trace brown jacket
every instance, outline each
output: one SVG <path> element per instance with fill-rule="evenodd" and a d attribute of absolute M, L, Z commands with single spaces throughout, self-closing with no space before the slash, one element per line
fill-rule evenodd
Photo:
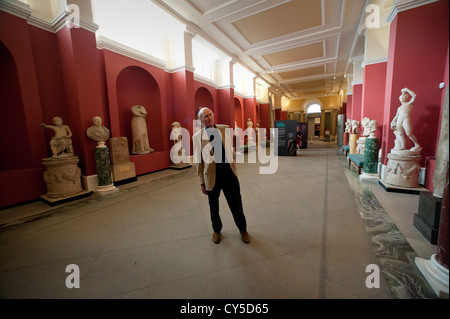
<path fill-rule="evenodd" d="M 205 184 L 206 191 L 210 191 L 214 188 L 216 176 L 216 168 L 214 158 L 214 154 L 208 134 L 204 127 L 192 136 L 193 142 L 193 147 L 194 161 L 197 165 L 197 173 L 200 184 Z M 227 160 L 234 174 L 237 176 L 237 173 L 235 161 L 235 156 L 233 150 L 233 139 L 232 130 L 224 130 L 230 126 L 217 124 L 216 127 L 219 131 L 221 135 Z"/>

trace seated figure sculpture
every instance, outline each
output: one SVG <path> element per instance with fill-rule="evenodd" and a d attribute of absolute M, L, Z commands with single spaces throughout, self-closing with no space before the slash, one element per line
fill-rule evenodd
<path fill-rule="evenodd" d="M 46 128 L 53 129 L 56 135 L 51 139 L 50 144 L 51 149 L 52 153 L 52 158 L 59 157 L 74 156 L 74 152 L 71 139 L 72 133 L 69 126 L 63 124 L 62 118 L 58 117 L 54 117 L 53 120 L 54 125 L 46 125 L 45 123 L 41 123 L 40 126 Z"/>
<path fill-rule="evenodd" d="M 410 116 L 413 108 L 413 104 L 416 98 L 416 94 L 411 89 L 405 88 L 401 90 L 402 93 L 399 98 L 401 105 L 398 107 L 397 112 L 391 123 L 391 129 L 393 129 L 396 137 L 394 144 L 395 144 L 394 149 L 399 150 L 406 150 L 406 140 L 404 135 L 406 134 L 415 145 L 409 150 L 414 151 L 421 149 L 417 139 L 413 133 Z M 407 101 L 408 97 L 407 93 L 412 97 Z"/>

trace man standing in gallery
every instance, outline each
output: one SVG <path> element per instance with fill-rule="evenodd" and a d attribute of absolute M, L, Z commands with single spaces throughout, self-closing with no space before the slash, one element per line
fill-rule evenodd
<path fill-rule="evenodd" d="M 202 191 L 208 198 L 213 231 L 214 231 L 212 239 L 215 244 L 219 243 L 221 239 L 222 222 L 219 213 L 219 197 L 222 189 L 233 216 L 236 225 L 240 231 L 242 241 L 247 244 L 250 242 L 250 237 L 247 231 L 247 225 L 245 216 L 243 210 L 239 181 L 237 177 L 236 165 L 234 161 L 232 146 L 232 138 L 231 129 L 226 130 L 228 126 L 219 124 L 215 125 L 214 114 L 209 108 L 203 107 L 198 114 L 198 118 L 202 123 L 202 129 L 197 132 L 193 137 L 194 159 L 197 164 L 197 172 Z"/>

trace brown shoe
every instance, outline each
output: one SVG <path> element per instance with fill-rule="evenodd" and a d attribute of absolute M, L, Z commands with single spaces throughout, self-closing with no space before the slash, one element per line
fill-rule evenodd
<path fill-rule="evenodd" d="M 250 237 L 248 233 L 249 232 L 241 232 L 242 240 L 244 243 L 248 244 L 250 241 Z"/>
<path fill-rule="evenodd" d="M 214 232 L 212 237 L 212 241 L 216 244 L 218 244 L 220 242 L 221 238 L 221 237 L 220 233 Z"/>

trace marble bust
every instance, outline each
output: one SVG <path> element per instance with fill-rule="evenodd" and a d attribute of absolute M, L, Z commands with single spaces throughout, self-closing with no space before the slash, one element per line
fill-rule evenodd
<path fill-rule="evenodd" d="M 74 152 L 71 139 L 72 133 L 69 126 L 63 124 L 62 118 L 58 117 L 54 117 L 53 120 L 54 125 L 48 125 L 44 123 L 40 123 L 40 127 L 52 129 L 55 133 L 55 136 L 51 139 L 50 143 L 50 147 L 52 152 L 52 158 L 70 156 L 74 156 Z"/>
<path fill-rule="evenodd" d="M 345 123 L 345 128 L 344 132 L 352 133 L 351 132 L 351 120 L 349 119 L 347 119 Z"/>
<path fill-rule="evenodd" d="M 351 131 L 350 133 L 354 134 L 358 134 L 358 131 L 359 121 L 355 120 L 352 120 L 351 123 Z"/>
<path fill-rule="evenodd" d="M 132 154 L 136 154 L 141 155 L 150 153 L 154 151 L 154 149 L 150 148 L 145 117 L 147 116 L 147 111 L 143 106 L 139 105 L 133 105 L 131 109 L 133 117 L 131 123 L 132 134 L 133 140 L 132 150 Z"/>
<path fill-rule="evenodd" d="M 369 126 L 370 124 L 370 119 L 368 117 L 364 117 L 361 122 L 361 124 L 363 128 L 363 132 L 362 136 L 365 137 L 369 136 L 370 132 Z"/>
<path fill-rule="evenodd" d="M 102 118 L 98 116 L 96 116 L 91 120 L 93 121 L 93 125 L 87 129 L 86 133 L 89 138 L 93 140 L 98 142 L 99 146 L 104 145 L 104 142 L 109 138 L 110 132 L 106 127 L 102 125 Z"/>

